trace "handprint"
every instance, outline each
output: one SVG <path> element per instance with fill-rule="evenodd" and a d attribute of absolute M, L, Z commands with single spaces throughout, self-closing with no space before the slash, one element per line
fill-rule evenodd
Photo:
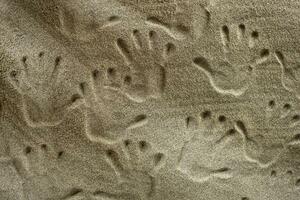
<path fill-rule="evenodd" d="M 166 80 L 165 61 L 175 49 L 175 46 L 171 43 L 167 43 L 162 51 L 159 45 L 158 36 L 155 31 L 150 31 L 147 37 L 144 38 L 142 34 L 139 30 L 134 30 L 131 35 L 132 40 L 131 44 L 127 43 L 126 41 L 121 38 L 117 39 L 116 46 L 118 51 L 124 59 L 124 60 L 130 71 L 128 75 L 124 79 L 124 83 L 121 88 L 115 88 L 130 99 L 135 102 L 143 102 L 150 98 L 157 98 L 161 97 L 164 91 Z"/>
<path fill-rule="evenodd" d="M 111 165 L 115 172 L 118 178 L 120 186 L 125 188 L 124 190 L 137 195 L 142 199 L 148 199 L 154 195 L 157 184 L 157 179 L 156 175 L 159 171 L 165 164 L 165 155 L 162 153 L 154 151 L 149 143 L 145 141 L 134 142 L 130 140 L 124 140 L 122 146 L 122 152 L 118 153 L 114 150 L 108 150 L 106 156 L 107 154 L 107 160 Z"/>
<path fill-rule="evenodd" d="M 31 127 L 50 126 L 54 126 L 60 123 L 68 112 L 77 106 L 79 96 L 75 93 L 69 100 L 61 100 L 62 96 L 66 93 L 60 87 L 62 83 L 61 73 L 62 63 L 62 58 L 58 56 L 52 62 L 52 58 L 47 56 L 44 52 L 40 52 L 37 58 L 22 57 L 22 63 L 23 69 L 19 71 L 11 71 L 10 75 L 10 79 L 13 85 L 22 96 L 22 107 L 24 116 L 26 121 Z M 39 67 L 40 69 L 34 70 L 35 67 Z"/>
<path fill-rule="evenodd" d="M 240 134 L 243 139 L 244 157 L 249 161 L 255 163 L 261 167 L 262 168 L 266 168 L 275 163 L 281 155 L 283 151 L 284 148 L 283 143 L 277 141 L 274 143 L 269 137 L 268 139 L 268 135 L 264 135 L 263 133 L 255 135 L 256 136 L 250 136 L 250 135 L 248 130 L 243 121 L 237 121 L 235 124 L 235 128 Z"/>
<path fill-rule="evenodd" d="M 79 86 L 80 93 L 84 100 L 86 122 L 85 126 L 86 130 L 86 135 L 89 140 L 93 142 L 110 143 L 116 142 L 124 137 L 127 130 L 138 128 L 147 124 L 148 120 L 147 116 L 143 113 L 136 115 L 132 117 L 124 113 L 118 111 L 118 105 L 107 99 L 105 97 L 106 92 L 111 90 L 107 90 L 107 88 L 116 87 L 120 85 L 117 79 L 118 73 L 114 68 L 110 67 L 105 70 L 101 70 L 95 69 L 91 74 L 90 83 L 86 82 L 82 82 Z"/>
<path fill-rule="evenodd" d="M 232 141 L 237 135 L 232 122 L 223 115 L 221 115 L 216 118 L 215 119 L 211 112 L 207 110 L 202 113 L 198 123 L 195 118 L 189 117 L 187 121 L 189 125 L 194 124 L 193 129 L 188 128 L 193 132 L 192 137 L 184 143 L 179 157 L 177 169 L 188 176 L 192 180 L 196 182 L 204 182 L 214 178 L 221 179 L 228 179 L 232 177 L 235 170 L 228 158 L 228 154 L 232 158 L 237 155 L 233 149 L 229 147 L 228 143 Z M 195 125 L 199 126 L 196 129 Z"/>
<path fill-rule="evenodd" d="M 292 131 L 292 129 L 300 124 L 300 118 L 299 111 L 293 108 L 292 104 L 284 102 L 276 102 L 275 100 L 271 100 L 266 104 L 265 115 L 265 120 L 263 123 L 266 129 L 251 129 L 251 133 L 248 129 L 249 129 L 243 121 L 237 121 L 235 125 L 236 129 L 241 135 L 243 139 L 244 147 L 244 153 L 246 157 L 250 161 L 256 163 L 261 167 L 268 167 L 279 159 L 285 149 L 286 144 L 291 146 L 296 140 L 294 139 L 290 140 L 289 136 L 286 132 L 286 130 Z"/>
<path fill-rule="evenodd" d="M 300 63 L 294 63 L 288 62 L 282 52 L 278 51 L 275 51 L 275 56 L 281 67 L 282 72 L 281 79 L 282 84 L 286 90 L 287 90 L 293 93 L 300 99 Z"/>
<path fill-rule="evenodd" d="M 55 175 L 65 173 L 60 166 L 65 157 L 65 151 L 60 150 L 52 145 L 44 143 L 40 143 L 44 140 L 37 139 L 41 141 L 27 141 L 22 144 L 18 148 L 18 152 L 14 152 L 18 157 L 14 159 L 14 164 L 23 181 L 24 190 L 27 197 L 34 196 L 42 200 L 51 198 L 52 199 L 58 199 L 61 193 L 62 189 L 61 184 L 66 184 Z M 32 190 L 32 188 L 40 188 L 37 190 Z"/>
<path fill-rule="evenodd" d="M 209 79 L 211 84 L 217 92 L 224 94 L 230 94 L 236 96 L 242 95 L 246 91 L 249 86 L 254 68 L 258 65 L 263 63 L 266 61 L 270 54 L 268 49 L 262 48 L 259 53 L 256 47 L 259 40 L 259 33 L 256 31 L 248 31 L 243 23 L 237 26 L 233 25 L 230 28 L 226 25 L 223 26 L 220 31 L 222 45 L 223 47 L 224 57 L 223 61 L 216 63 L 211 64 L 207 59 L 201 56 L 194 58 L 193 62 L 196 67 L 207 75 Z"/>

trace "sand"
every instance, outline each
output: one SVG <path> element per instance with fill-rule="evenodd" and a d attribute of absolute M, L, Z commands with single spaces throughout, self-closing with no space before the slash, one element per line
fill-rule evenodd
<path fill-rule="evenodd" d="M 299 34 L 300 2 L 295 0 L 65 0 L 0 0 L 0 200 L 224 200 L 300 200 L 300 41 Z"/>

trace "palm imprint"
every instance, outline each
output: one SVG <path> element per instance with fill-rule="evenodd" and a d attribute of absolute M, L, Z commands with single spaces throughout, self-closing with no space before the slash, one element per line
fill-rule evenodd
<path fill-rule="evenodd" d="M 110 99 L 106 97 L 107 92 L 111 92 L 106 88 L 118 87 L 119 85 L 117 72 L 114 68 L 110 67 L 105 70 L 99 70 L 97 69 L 92 72 L 90 76 L 90 83 L 86 82 L 80 83 L 79 88 L 81 95 L 84 99 L 86 124 L 85 125 L 86 131 L 86 135 L 89 140 L 93 142 L 108 143 L 112 143 L 116 142 L 124 137 L 127 130 L 129 130 L 141 127 L 148 123 L 148 119 L 146 115 L 142 113 L 138 114 L 133 117 L 129 116 L 125 113 L 120 112 L 119 110 L 121 105 L 116 104 Z"/>
<path fill-rule="evenodd" d="M 224 94 L 230 94 L 236 96 L 242 95 L 248 88 L 250 83 L 253 70 L 256 66 L 265 62 L 269 56 L 269 50 L 264 48 L 258 51 L 256 47 L 259 40 L 259 33 L 256 31 L 252 31 L 248 30 L 244 24 L 237 25 L 239 26 L 233 25 L 229 27 L 226 25 L 220 28 L 221 41 L 223 48 L 224 57 L 223 61 L 216 63 L 211 64 L 206 58 L 201 56 L 194 58 L 193 62 L 196 67 L 200 70 L 204 72 L 209 78 L 211 84 L 217 92 Z"/>
<path fill-rule="evenodd" d="M 228 179 L 232 177 L 235 170 L 228 156 L 234 159 L 235 156 L 239 156 L 236 150 L 229 146 L 233 146 L 231 142 L 237 137 L 236 131 L 232 122 L 223 115 L 221 115 L 217 118 L 213 117 L 211 111 L 204 111 L 201 115 L 201 119 L 199 120 L 189 117 L 187 121 L 188 123 L 188 127 L 193 127 L 193 136 L 189 140 L 184 143 L 179 157 L 177 169 L 187 176 L 192 180 L 196 182 L 204 182 L 213 178 L 222 179 Z"/>
<path fill-rule="evenodd" d="M 268 167 L 278 161 L 280 157 L 285 150 L 286 145 L 292 145 L 298 142 L 296 135 L 292 140 L 286 131 L 292 131 L 294 127 L 299 126 L 300 122 L 300 118 L 299 111 L 294 109 L 291 104 L 287 103 L 282 104 L 282 103 L 270 100 L 265 111 L 266 113 L 266 121 L 264 121 L 265 129 L 250 130 L 242 121 L 237 121 L 235 126 L 238 131 L 241 135 L 243 139 L 244 143 L 244 152 L 246 157 L 249 161 L 257 163 L 261 167 Z M 253 131 L 260 131 L 256 134 L 253 134 Z"/>
<path fill-rule="evenodd" d="M 160 47 L 157 33 L 154 31 L 150 31 L 147 37 L 144 37 L 139 30 L 134 30 L 131 35 L 131 43 L 126 42 L 125 40 L 121 38 L 117 39 L 116 46 L 118 51 L 124 59 L 125 62 L 129 69 L 129 74 L 124 77 L 124 81 L 121 88 L 115 88 L 130 99 L 135 102 L 143 102 L 150 98 L 159 98 L 163 94 L 166 82 L 165 61 L 175 49 L 175 46 L 171 43 L 166 44 L 163 49 Z"/>
<path fill-rule="evenodd" d="M 54 126 L 60 123 L 63 119 L 67 112 L 76 107 L 78 94 L 74 94 L 69 100 L 63 101 L 61 99 L 66 92 L 61 90 L 62 80 L 61 76 L 62 66 L 62 61 L 61 57 L 52 58 L 41 51 L 36 58 L 22 57 L 22 63 L 23 69 L 19 71 L 11 71 L 10 75 L 10 79 L 17 90 L 22 96 L 23 113 L 26 121 L 31 127 L 44 126 Z M 34 70 L 35 66 L 40 68 L 38 70 Z"/>
<path fill-rule="evenodd" d="M 156 175 L 159 171 L 165 164 L 165 155 L 162 153 L 154 151 L 154 150 L 148 142 L 144 141 L 133 142 L 132 140 L 123 140 L 123 144 L 121 144 L 121 152 L 119 153 L 116 151 L 111 149 L 106 151 L 107 160 L 110 164 L 114 170 L 118 178 L 118 182 L 123 189 L 124 186 L 124 191 L 135 194 L 141 198 L 139 199 L 148 199 L 154 195 L 156 191 L 157 183 L 157 177 Z"/>

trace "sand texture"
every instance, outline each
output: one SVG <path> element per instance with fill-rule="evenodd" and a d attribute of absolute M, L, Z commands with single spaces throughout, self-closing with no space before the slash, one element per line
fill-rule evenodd
<path fill-rule="evenodd" d="M 0 0 L 0 200 L 300 200 L 300 0 Z"/>

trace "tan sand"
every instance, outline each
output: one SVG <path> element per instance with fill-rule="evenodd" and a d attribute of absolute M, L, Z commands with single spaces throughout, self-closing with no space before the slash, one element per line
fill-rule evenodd
<path fill-rule="evenodd" d="M 0 0 L 0 186 L 0 200 L 300 200 L 300 1 L 295 0 Z"/>

